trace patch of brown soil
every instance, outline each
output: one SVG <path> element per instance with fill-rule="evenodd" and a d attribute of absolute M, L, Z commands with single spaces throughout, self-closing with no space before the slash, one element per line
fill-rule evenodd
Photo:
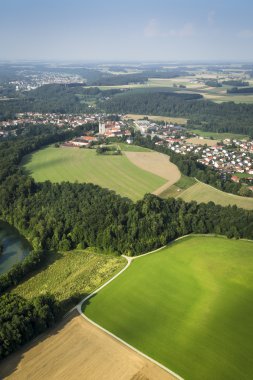
<path fill-rule="evenodd" d="M 39 337 L 40 338 L 28 345 L 18 352 L 1 362 L 0 371 L 0 378 L 18 380 L 60 380 L 73 380 L 77 379 L 94 380 L 171 380 L 176 379 L 159 367 L 119 342 L 85 320 L 74 311 L 69 318 L 64 320 L 56 327 L 46 334 Z"/>
<path fill-rule="evenodd" d="M 162 186 L 152 193 L 156 195 L 159 195 L 166 190 L 180 179 L 181 174 L 177 166 L 170 162 L 169 158 L 167 155 L 155 152 L 124 152 L 128 159 L 137 166 L 144 170 L 148 171 L 161 177 L 167 180 L 167 183 Z"/>

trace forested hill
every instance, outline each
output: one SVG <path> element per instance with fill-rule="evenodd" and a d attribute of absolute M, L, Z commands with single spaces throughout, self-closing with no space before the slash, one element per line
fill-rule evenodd
<path fill-rule="evenodd" d="M 203 99 L 201 95 L 197 94 L 185 94 L 173 92 L 157 91 L 149 91 L 143 92 L 139 91 L 130 91 L 114 96 L 100 105 L 106 112 L 113 113 L 122 113 L 147 114 L 180 117 L 184 117 L 189 118 L 189 124 L 194 126 L 199 125 L 204 129 L 216 132 L 233 132 L 253 136 L 253 104 L 236 104 L 232 102 L 226 102 L 219 104 Z"/>

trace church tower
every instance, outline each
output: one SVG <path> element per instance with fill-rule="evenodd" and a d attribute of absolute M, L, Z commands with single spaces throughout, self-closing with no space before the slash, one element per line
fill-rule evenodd
<path fill-rule="evenodd" d="M 99 133 L 100 135 L 104 135 L 105 133 L 105 124 L 103 121 L 102 123 L 100 119 L 99 122 Z"/>

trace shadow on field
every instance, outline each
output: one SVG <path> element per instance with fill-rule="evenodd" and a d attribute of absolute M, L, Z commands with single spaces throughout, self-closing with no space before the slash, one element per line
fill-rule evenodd
<path fill-rule="evenodd" d="M 87 307 L 88 306 L 90 305 L 91 301 L 95 296 L 96 298 L 97 293 L 94 294 L 82 304 L 82 311 L 84 314 Z"/>
<path fill-rule="evenodd" d="M 40 335 L 29 343 L 26 344 L 21 348 L 17 351 L 6 358 L 0 361 L 0 380 L 2 380 L 10 376 L 16 379 L 21 379 L 23 374 L 20 374 L 20 367 L 18 374 L 14 373 L 18 370 L 19 363 L 26 357 L 26 361 L 25 366 L 29 366 L 29 361 L 30 359 L 32 364 L 33 355 L 30 351 L 36 346 L 45 341 L 51 337 L 56 335 L 60 333 L 65 327 L 69 323 L 75 318 L 79 316 L 79 313 L 75 310 L 66 316 L 58 323 L 52 328 L 49 329 L 44 333 Z M 35 373 L 33 379 L 37 378 Z"/>

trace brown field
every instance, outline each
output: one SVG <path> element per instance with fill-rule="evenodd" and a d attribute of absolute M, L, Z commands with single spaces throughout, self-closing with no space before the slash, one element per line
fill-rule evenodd
<path fill-rule="evenodd" d="M 137 166 L 144 170 L 148 171 L 161 177 L 168 181 L 163 185 L 154 191 L 153 194 L 158 195 L 162 193 L 179 180 L 181 176 L 181 174 L 177 166 L 170 162 L 169 158 L 167 155 L 155 152 L 124 152 L 128 159 Z"/>
<path fill-rule="evenodd" d="M 56 327 L 49 332 L 41 336 L 35 341 L 3 361 L 0 367 L 0 378 L 18 380 L 75 380 L 79 379 L 92 380 L 171 380 L 175 379 L 174 377 L 150 361 L 135 352 L 85 320 L 75 310 L 69 317 L 64 320 Z"/>
<path fill-rule="evenodd" d="M 135 114 L 128 114 L 123 117 L 126 119 L 131 119 L 135 120 L 142 119 L 145 117 L 147 117 L 151 120 L 158 121 L 164 121 L 174 123 L 182 124 L 186 124 L 187 123 L 187 119 L 186 118 L 178 117 L 170 117 L 153 115 Z"/>
<path fill-rule="evenodd" d="M 196 138 L 191 138 L 186 140 L 187 143 L 203 145 L 212 146 L 216 146 L 217 144 L 220 140 L 207 139 L 203 139 L 195 137 Z"/>

